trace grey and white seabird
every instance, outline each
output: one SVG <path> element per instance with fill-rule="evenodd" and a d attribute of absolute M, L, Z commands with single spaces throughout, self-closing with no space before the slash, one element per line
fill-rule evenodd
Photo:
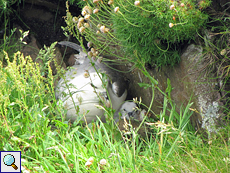
<path fill-rule="evenodd" d="M 102 121 L 105 121 L 104 112 L 103 108 L 98 109 L 98 105 L 101 105 L 102 101 L 109 107 L 112 102 L 112 108 L 117 111 L 126 98 L 127 94 L 126 84 L 121 75 L 117 71 L 113 70 L 107 66 L 103 62 L 93 61 L 88 58 L 86 53 L 84 53 L 82 47 L 74 43 L 66 41 L 62 41 L 64 42 L 59 42 L 60 45 L 64 45 L 72 48 L 80 52 L 76 57 L 76 61 L 75 65 L 70 68 L 66 73 L 63 78 L 59 81 L 55 91 L 56 98 L 62 101 L 65 109 L 67 110 L 66 118 L 72 121 L 79 120 L 87 121 L 88 124 L 93 120 L 97 120 L 97 116 L 101 118 Z M 107 77 L 107 85 L 105 86 L 101 79 L 105 76 L 101 74 L 105 73 Z"/>
<path fill-rule="evenodd" d="M 118 122 L 120 118 L 121 119 L 132 120 L 136 120 L 141 122 L 142 121 L 144 116 L 146 112 L 144 109 L 142 110 L 137 107 L 136 103 L 132 102 L 127 102 L 123 103 L 119 109 L 115 112 L 114 117 L 115 122 Z"/>

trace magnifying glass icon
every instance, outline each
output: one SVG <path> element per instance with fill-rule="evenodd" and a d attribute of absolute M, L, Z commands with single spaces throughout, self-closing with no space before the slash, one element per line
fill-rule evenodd
<path fill-rule="evenodd" d="M 8 154 L 4 156 L 3 160 L 4 164 L 8 166 L 12 166 L 16 171 L 18 168 L 15 164 L 15 159 L 13 155 L 9 154 Z"/>

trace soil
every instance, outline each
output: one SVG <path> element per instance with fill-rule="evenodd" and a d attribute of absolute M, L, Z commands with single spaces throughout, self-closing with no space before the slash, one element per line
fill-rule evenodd
<path fill-rule="evenodd" d="M 42 45 L 50 46 L 53 42 L 58 41 L 60 41 L 66 39 L 66 37 L 63 33 L 62 26 L 66 26 L 64 19 L 64 17 L 66 13 L 65 1 L 57 1 L 53 0 L 49 1 L 43 0 L 26 0 L 22 3 L 21 3 L 19 7 L 15 5 L 13 7 L 17 13 L 16 18 L 15 15 L 11 17 L 11 21 L 13 28 L 16 24 L 16 26 L 20 26 L 24 31 L 28 31 L 29 30 L 31 34 L 33 34 L 42 47 L 44 46 Z M 71 5 L 70 10 L 72 14 L 78 16 L 80 13 L 79 7 Z"/>

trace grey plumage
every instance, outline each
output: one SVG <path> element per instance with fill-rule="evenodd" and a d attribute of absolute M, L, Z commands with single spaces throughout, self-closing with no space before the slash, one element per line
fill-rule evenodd
<path fill-rule="evenodd" d="M 120 104 L 126 99 L 127 94 L 126 85 L 121 75 L 116 71 L 108 67 L 102 62 L 93 61 L 88 58 L 86 53 L 84 53 L 82 48 L 78 45 L 74 43 L 64 41 L 66 42 L 59 42 L 59 44 L 67 46 L 75 49 L 80 52 L 76 57 L 76 63 L 71 69 L 67 71 L 63 79 L 60 80 L 56 88 L 56 97 L 62 101 L 64 106 L 67 110 L 67 119 L 74 121 L 77 119 L 86 120 L 88 124 L 93 120 L 97 119 L 96 115 L 100 117 L 102 121 L 105 121 L 104 112 L 103 108 L 99 109 L 97 108 L 101 106 L 101 101 L 105 102 L 106 106 L 110 106 L 112 102 L 112 106 L 116 111 L 120 108 Z M 105 73 L 108 77 L 107 78 L 107 86 L 103 86 L 103 82 L 101 80 L 103 76 L 101 73 Z M 111 100 L 111 103 L 109 102 L 109 96 Z M 93 67 L 92 62 L 94 65 Z"/>
<path fill-rule="evenodd" d="M 114 117 L 115 122 L 118 122 L 120 118 L 121 119 L 125 119 L 127 120 L 131 119 L 139 121 L 142 121 L 143 119 L 143 117 L 146 112 L 145 110 L 140 110 L 134 102 L 127 102 L 123 103 L 119 109 L 115 112 Z"/>

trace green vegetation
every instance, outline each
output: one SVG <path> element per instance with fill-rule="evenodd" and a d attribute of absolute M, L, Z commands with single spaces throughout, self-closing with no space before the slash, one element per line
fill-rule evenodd
<path fill-rule="evenodd" d="M 172 88 L 168 79 L 168 86 L 165 91 L 161 91 L 164 96 L 164 100 L 161 113 L 155 116 L 159 119 L 156 121 L 146 118 L 143 125 L 146 129 L 146 135 L 140 136 L 134 128 L 128 124 L 128 128 L 124 131 L 120 131 L 111 120 L 104 124 L 99 121 L 85 126 L 78 124 L 65 121 L 65 111 L 62 105 L 55 98 L 54 89 L 55 91 L 54 82 L 58 76 L 52 76 L 52 71 L 49 63 L 54 60 L 54 48 L 56 43 L 41 50 L 38 58 L 42 60 L 43 64 L 34 63 L 30 57 L 24 57 L 20 52 L 16 52 L 13 56 L 8 56 L 7 52 L 11 50 L 11 46 L 19 49 L 19 47 L 13 44 L 8 44 L 7 41 L 11 42 L 12 35 L 4 38 L 0 46 L 0 94 L 0 150 L 5 151 L 22 151 L 22 172 L 128 172 L 230 172 L 229 168 L 230 162 L 230 138 L 229 113 L 226 119 L 226 125 L 215 134 L 208 139 L 191 126 L 189 119 L 193 112 L 191 108 L 192 103 L 180 108 L 180 112 L 175 111 L 176 106 L 171 98 L 171 94 Z M 221 67 L 222 73 L 226 80 L 229 78 L 229 56 L 230 45 L 226 40 L 229 36 L 228 26 L 223 26 L 219 39 L 225 40 L 224 45 L 222 41 L 215 46 L 208 40 L 206 59 L 214 59 L 215 55 L 219 55 L 224 56 L 224 63 Z M 145 62 L 139 52 L 134 52 L 135 64 L 151 82 L 151 84 L 140 83 L 143 88 L 147 87 L 151 87 L 153 91 L 153 100 L 154 98 L 154 90 L 158 89 L 158 83 L 147 71 L 143 62 Z M 76 36 L 83 46 L 82 38 L 71 14 L 67 11 L 66 23 L 69 24 L 65 30 Z M 94 47 L 100 51 L 96 56 L 100 56 L 101 50 L 107 43 L 102 44 L 101 40 L 98 42 L 86 34 L 86 39 L 92 39 Z M 103 40 L 113 35 L 109 33 L 100 33 L 100 37 Z M 109 46 L 102 50 L 107 54 L 111 51 Z M 109 117 L 113 117 L 110 108 L 106 108 Z M 108 39 L 110 45 L 118 42 Z M 84 33 L 91 31 L 88 27 Z M 134 62 L 134 59 L 128 59 L 129 62 Z M 16 40 L 15 44 L 22 43 Z M 120 56 L 121 60 L 125 58 Z M 229 111 L 226 106 L 226 112 Z"/>
<path fill-rule="evenodd" d="M 22 151 L 22 167 L 24 171 L 37 172 L 142 172 L 215 172 L 229 172 L 229 126 L 227 126 L 209 139 L 205 139 L 198 135 L 190 124 L 189 119 L 193 112 L 188 109 L 193 104 L 188 104 L 186 108 L 182 108 L 180 113 L 175 112 L 175 105 L 171 99 L 170 94 L 172 89 L 168 80 L 168 87 L 165 92 L 165 98 L 161 114 L 157 116 L 160 121 L 152 122 L 148 120 L 145 126 L 149 126 L 148 134 L 145 138 L 136 133 L 135 129 L 130 128 L 124 132 L 120 132 L 117 128 L 113 126 L 111 121 L 105 124 L 98 122 L 83 126 L 66 122 L 64 118 L 65 112 L 62 106 L 58 105 L 54 95 L 53 77 L 49 66 L 49 62 L 54 55 L 54 43 L 51 47 L 40 51 L 40 58 L 46 62 L 46 68 L 42 68 L 40 65 L 33 63 L 30 57 L 24 57 L 18 51 L 15 55 L 11 63 L 5 54 L 8 66 L 1 65 L 1 77 L 0 86 L 1 93 L 0 122 L 2 125 L 0 128 L 0 149 L 6 151 L 17 150 Z M 101 163 L 106 161 L 105 166 Z M 44 69 L 47 73 L 44 75 Z"/>
<path fill-rule="evenodd" d="M 89 0 L 81 3 L 84 4 L 82 12 L 82 16 L 77 17 L 73 17 L 72 22 L 68 18 L 69 26 L 75 25 L 75 29 L 81 33 L 85 37 L 88 42 L 92 42 L 94 48 L 104 54 L 107 50 L 109 54 L 114 51 L 110 49 L 115 46 L 120 46 L 119 50 L 124 52 L 126 57 L 136 60 L 133 56 L 133 54 L 137 54 L 143 62 L 159 66 L 168 64 L 173 65 L 180 60 L 179 50 L 178 48 L 180 43 L 184 41 L 194 40 L 196 34 L 200 28 L 204 29 L 209 16 L 201 11 L 210 5 L 210 1 L 202 1 L 197 4 L 197 2 L 193 0 L 173 1 L 168 0 L 156 1 L 136 1 L 130 0 L 126 1 L 120 0 L 112 1 Z M 68 14 L 67 17 L 72 18 Z"/>
<path fill-rule="evenodd" d="M 0 112 L 1 116 L 0 121 L 2 125 L 0 128 L 0 149 L 5 151 L 18 150 L 22 151 L 22 165 L 23 169 L 33 172 L 130 172 L 157 172 L 161 171 L 166 172 L 211 172 L 215 171 L 222 172 L 229 172 L 229 127 L 227 127 L 207 141 L 196 135 L 189 122 L 189 118 L 193 113 L 189 110 L 191 103 L 185 109 L 181 108 L 180 114 L 175 111 L 175 106 L 170 99 L 170 82 L 168 85 L 162 112 L 159 116 L 159 121 L 153 123 L 149 123 L 150 129 L 147 137 L 143 138 L 136 133 L 134 129 L 128 130 L 132 137 L 120 136 L 125 132 L 119 132 L 116 127 L 111 126 L 112 122 L 105 124 L 97 122 L 84 127 L 78 124 L 70 124 L 63 119 L 64 115 L 64 110 L 56 101 L 54 95 L 53 79 L 50 67 L 47 69 L 48 73 L 46 79 L 42 74 L 39 65 L 35 65 L 29 57 L 24 57 L 20 53 L 16 53 L 13 62 L 8 62 L 7 68 L 1 65 L 1 103 Z M 85 166 L 87 160 L 93 156 L 92 166 Z M 100 164 L 101 159 L 106 159 L 106 165 Z M 53 52 L 48 49 L 47 52 Z"/>

